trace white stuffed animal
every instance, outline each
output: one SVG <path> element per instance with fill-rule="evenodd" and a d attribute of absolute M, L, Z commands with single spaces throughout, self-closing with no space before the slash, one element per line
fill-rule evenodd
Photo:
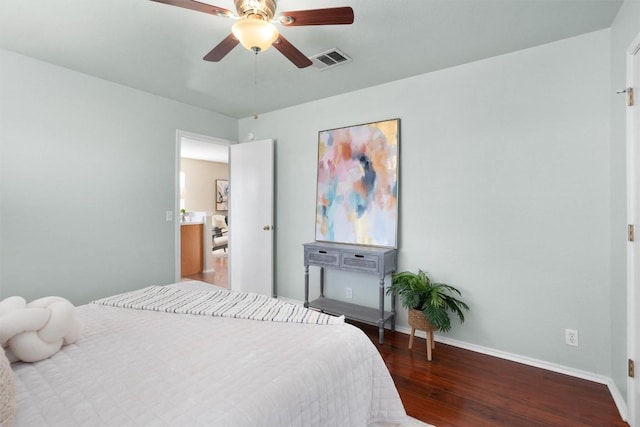
<path fill-rule="evenodd" d="M 12 362 L 20 361 L 33 362 L 45 359 L 53 355 L 64 345 L 75 342 L 80 334 L 81 326 L 75 315 L 74 306 L 66 299 L 54 296 L 37 299 L 27 304 L 23 297 L 13 296 L 0 301 L 0 342 L 8 358 Z"/>

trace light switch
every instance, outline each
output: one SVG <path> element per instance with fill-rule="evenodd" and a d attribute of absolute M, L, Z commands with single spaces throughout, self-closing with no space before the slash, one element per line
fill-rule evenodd
<path fill-rule="evenodd" d="M 171 211 L 166 211 L 166 215 L 165 217 L 167 222 L 169 222 L 173 221 L 173 212 Z"/>

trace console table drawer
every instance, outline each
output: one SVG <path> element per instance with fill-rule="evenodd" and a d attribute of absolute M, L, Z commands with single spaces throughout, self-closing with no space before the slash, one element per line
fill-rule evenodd
<path fill-rule="evenodd" d="M 341 252 L 341 261 L 340 268 L 345 269 L 366 272 L 376 274 L 379 272 L 380 256 L 353 252 Z"/>
<path fill-rule="evenodd" d="M 310 248 L 305 251 L 305 264 L 310 265 L 320 266 L 335 267 L 339 267 L 340 263 L 340 253 L 337 251 L 326 250 L 320 249 Z"/>

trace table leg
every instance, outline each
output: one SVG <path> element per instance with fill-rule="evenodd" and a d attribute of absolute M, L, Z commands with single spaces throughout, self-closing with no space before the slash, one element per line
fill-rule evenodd
<path fill-rule="evenodd" d="M 320 297 L 322 298 L 324 297 L 324 293 L 325 275 L 325 269 L 324 267 L 320 267 Z"/>
<path fill-rule="evenodd" d="M 384 301 L 384 276 L 380 277 L 379 288 L 380 293 L 379 298 L 379 318 L 378 322 L 379 330 L 379 344 L 383 345 L 384 341 Z"/>
<path fill-rule="evenodd" d="M 396 305 L 396 298 L 395 294 L 392 294 L 391 297 L 391 311 L 392 315 L 391 320 L 391 330 L 394 331 L 395 331 L 395 327 L 396 311 L 395 307 Z"/>
<path fill-rule="evenodd" d="M 309 307 L 309 265 L 305 265 L 304 267 L 305 273 L 305 298 L 304 307 L 307 308 Z"/>

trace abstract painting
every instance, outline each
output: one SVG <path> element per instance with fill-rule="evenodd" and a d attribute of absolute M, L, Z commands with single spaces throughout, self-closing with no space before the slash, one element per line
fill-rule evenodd
<path fill-rule="evenodd" d="M 228 211 L 228 180 L 216 180 L 216 211 Z"/>
<path fill-rule="evenodd" d="M 397 242 L 398 196 L 399 119 L 389 120 L 335 129 L 320 131 L 318 146 L 316 226 L 316 241 L 320 241 L 396 248 Z"/>

